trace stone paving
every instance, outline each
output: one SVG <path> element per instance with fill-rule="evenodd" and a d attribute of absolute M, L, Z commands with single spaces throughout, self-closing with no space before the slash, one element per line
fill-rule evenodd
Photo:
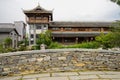
<path fill-rule="evenodd" d="M 120 80 L 120 72 L 110 71 L 88 71 L 82 72 L 78 71 L 80 72 L 63 72 L 49 73 L 34 74 L 33 74 L 21 76 L 6 77 L 4 77 L 0 78 L 0 80 Z"/>

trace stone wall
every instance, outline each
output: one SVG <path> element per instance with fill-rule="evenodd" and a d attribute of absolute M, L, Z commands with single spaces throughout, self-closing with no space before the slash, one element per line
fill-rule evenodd
<path fill-rule="evenodd" d="M 50 49 L 52 50 L 47 50 L 43 51 L 39 50 L 40 51 L 32 51 L 16 52 L 10 53 L 0 54 L 0 74 L 1 76 L 5 75 L 22 74 L 32 73 L 49 72 L 66 71 L 76 71 L 93 70 L 109 70 L 120 71 L 120 51 L 109 51 L 103 50 L 79 49 L 56 49 L 54 50 Z"/>

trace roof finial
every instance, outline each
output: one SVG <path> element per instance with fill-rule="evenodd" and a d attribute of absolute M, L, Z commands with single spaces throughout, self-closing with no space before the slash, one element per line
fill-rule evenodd
<path fill-rule="evenodd" d="M 38 6 L 40 6 L 40 3 L 38 1 Z"/>

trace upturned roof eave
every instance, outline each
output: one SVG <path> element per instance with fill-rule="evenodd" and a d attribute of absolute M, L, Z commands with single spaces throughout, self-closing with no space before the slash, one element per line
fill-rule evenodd
<path fill-rule="evenodd" d="M 38 6 L 30 10 L 23 10 L 24 13 L 52 13 L 54 11 L 50 10 L 47 10 L 43 8 L 38 4 Z"/>
<path fill-rule="evenodd" d="M 50 27 L 110 27 L 112 24 L 112 22 L 50 22 Z"/>
<path fill-rule="evenodd" d="M 52 13 L 52 11 L 30 11 L 25 10 L 23 11 L 25 14 L 34 13 Z"/>
<path fill-rule="evenodd" d="M 90 25 L 86 26 L 76 25 L 51 25 L 48 27 L 111 27 L 109 26 L 88 26 Z"/>

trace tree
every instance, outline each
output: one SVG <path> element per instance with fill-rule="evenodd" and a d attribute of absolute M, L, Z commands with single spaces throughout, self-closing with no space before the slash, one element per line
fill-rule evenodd
<path fill-rule="evenodd" d="M 97 36 L 95 40 L 99 43 L 100 43 L 102 48 L 111 48 L 115 45 L 112 44 L 113 38 L 113 36 L 114 38 L 113 33 L 103 34 L 103 33 L 99 36 Z"/>
<path fill-rule="evenodd" d="M 38 46 L 39 45 L 44 44 L 48 46 L 50 45 L 52 41 L 51 32 L 49 31 L 44 32 L 46 33 L 41 33 L 39 36 L 39 37 L 36 42 Z"/>
<path fill-rule="evenodd" d="M 115 22 L 117 23 L 113 23 L 111 26 L 110 31 L 108 34 L 101 34 L 101 35 L 96 37 L 96 41 L 100 43 L 104 49 L 105 48 L 118 47 L 120 47 L 120 22 Z"/>
<path fill-rule="evenodd" d="M 110 0 L 113 2 L 118 3 L 116 4 L 120 5 L 120 0 Z"/>
<path fill-rule="evenodd" d="M 113 25 L 115 26 L 113 26 L 111 31 L 115 34 L 113 35 L 114 37 L 113 42 L 116 46 L 120 47 L 120 22 L 119 21 L 115 24 Z M 112 0 L 110 1 L 117 3 L 120 7 L 120 0 Z"/>
<path fill-rule="evenodd" d="M 120 22 L 119 21 L 115 23 L 114 23 L 111 28 L 111 31 L 113 35 L 112 34 L 113 38 L 112 43 L 113 43 L 115 47 L 120 47 Z"/>

